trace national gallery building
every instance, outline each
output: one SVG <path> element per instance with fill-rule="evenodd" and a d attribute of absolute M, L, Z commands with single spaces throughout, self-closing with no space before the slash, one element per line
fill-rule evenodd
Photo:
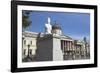
<path fill-rule="evenodd" d="M 47 23 L 45 23 L 45 31 L 44 33 L 40 32 L 42 33 L 32 32 L 26 31 L 22 32 L 22 60 L 23 62 L 38 61 L 54 61 L 71 60 L 86 59 L 90 59 L 90 43 L 86 40 L 85 36 L 82 40 L 77 40 L 72 38 L 69 36 L 63 34 L 62 31 L 62 27 L 61 29 L 60 25 L 56 24 L 51 25 L 51 21 L 49 17 L 48 16 Z"/>

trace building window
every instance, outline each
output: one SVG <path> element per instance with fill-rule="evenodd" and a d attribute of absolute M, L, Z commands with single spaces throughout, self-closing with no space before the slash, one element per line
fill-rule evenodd
<path fill-rule="evenodd" d="M 26 49 L 24 49 L 24 56 L 26 53 Z"/>
<path fill-rule="evenodd" d="M 32 55 L 32 49 L 30 49 L 29 52 L 30 55 Z"/>
<path fill-rule="evenodd" d="M 24 45 L 26 45 L 26 40 L 24 40 Z"/>
<path fill-rule="evenodd" d="M 32 41 L 30 41 L 31 46 L 32 45 Z"/>

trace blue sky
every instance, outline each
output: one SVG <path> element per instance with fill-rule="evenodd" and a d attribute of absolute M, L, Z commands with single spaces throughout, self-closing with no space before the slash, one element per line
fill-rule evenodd
<path fill-rule="evenodd" d="M 30 16 L 30 20 L 32 21 L 31 25 L 26 29 L 27 31 L 36 32 L 44 32 L 44 26 L 47 21 L 48 16 L 49 17 L 51 18 L 51 22 L 52 24 L 56 22 L 57 23 L 61 26 L 63 34 L 66 35 L 67 35 L 75 39 L 82 39 L 83 37 L 87 37 L 89 41 L 90 33 L 90 14 L 88 13 L 82 13 L 68 12 L 50 12 L 38 11 L 34 11 L 32 12 L 31 12 Z"/>

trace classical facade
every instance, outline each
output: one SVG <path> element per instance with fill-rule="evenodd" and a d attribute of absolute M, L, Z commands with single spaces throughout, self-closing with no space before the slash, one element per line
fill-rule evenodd
<path fill-rule="evenodd" d="M 45 31 L 44 33 L 40 33 L 32 32 L 25 31 L 21 34 L 23 35 L 22 40 L 22 57 L 23 62 L 36 61 L 52 61 L 67 60 L 85 59 L 89 59 L 90 57 L 90 49 L 89 45 L 90 46 L 86 39 L 87 38 L 85 38 L 81 40 L 76 40 L 68 36 L 63 34 L 62 31 L 61 26 L 60 28 L 59 24 L 56 24 L 56 23 L 52 25 L 51 26 L 51 21 L 49 17 L 46 24 L 45 22 Z"/>

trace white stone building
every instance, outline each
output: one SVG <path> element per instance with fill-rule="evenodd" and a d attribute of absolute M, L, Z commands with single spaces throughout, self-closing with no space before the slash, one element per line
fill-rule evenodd
<path fill-rule="evenodd" d="M 51 25 L 51 21 L 49 17 L 48 19 L 48 21 L 49 22 L 45 23 L 45 32 L 43 33 L 30 32 L 26 31 L 22 33 L 23 37 L 22 38 L 22 52 L 23 52 L 22 54 L 23 62 L 30 61 L 52 61 L 67 60 L 74 59 L 72 60 L 77 59 L 89 59 L 90 57 L 90 50 L 89 43 L 85 42 L 87 41 L 84 42 L 83 40 L 81 41 L 73 39 L 72 38 L 68 36 L 63 34 L 62 31 L 61 26 L 60 28 L 59 24 L 57 24 Z"/>

